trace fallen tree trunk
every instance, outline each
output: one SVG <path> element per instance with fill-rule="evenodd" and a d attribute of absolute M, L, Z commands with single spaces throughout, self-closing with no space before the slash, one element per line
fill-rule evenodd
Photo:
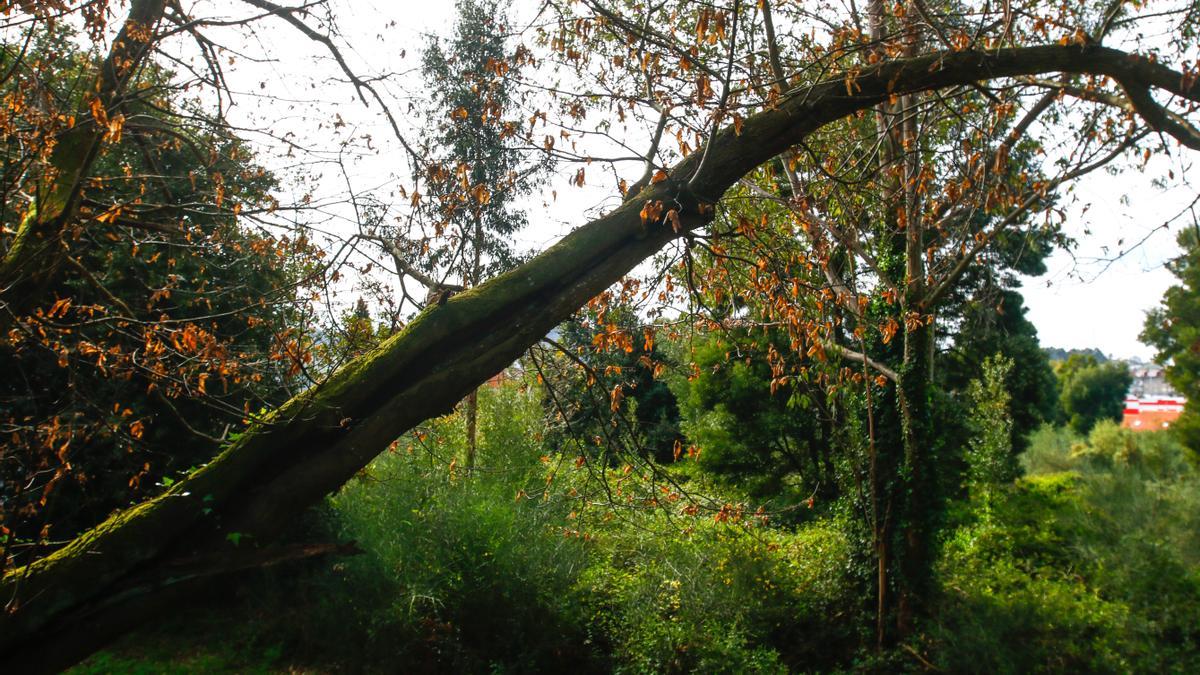
<path fill-rule="evenodd" d="M 9 610 L 0 616 L 0 672 L 53 669 L 71 663 L 141 619 L 168 608 L 197 575 L 175 578 L 168 571 L 181 560 L 216 559 L 238 551 L 227 539 L 264 545 L 302 510 L 338 488 L 404 432 L 424 420 L 445 413 L 475 387 L 506 366 L 586 302 L 674 238 L 711 220 L 714 202 L 740 178 L 826 124 L 878 104 L 892 94 L 937 89 L 990 78 L 1053 72 L 1104 74 L 1200 102 L 1200 88 L 1179 73 L 1140 57 L 1100 47 L 1048 46 L 981 52 L 943 53 L 880 65 L 793 92 L 779 107 L 746 118 L 739 133 L 729 127 L 714 135 L 707 153 L 696 152 L 676 166 L 667 180 L 654 183 L 607 215 L 580 228 L 525 265 L 427 310 L 400 333 L 254 424 L 210 463 L 158 498 L 118 514 L 45 559 L 5 574 L 0 590 Z M 679 213 L 679 228 L 660 211 L 644 206 L 659 201 Z"/>

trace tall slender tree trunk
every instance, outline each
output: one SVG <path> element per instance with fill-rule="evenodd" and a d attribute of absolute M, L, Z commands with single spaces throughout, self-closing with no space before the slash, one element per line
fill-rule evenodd
<path fill-rule="evenodd" d="M 473 471 L 476 463 L 477 449 L 478 388 L 472 390 L 465 400 L 464 411 L 466 419 L 466 469 L 469 473 Z M 482 246 L 484 234 L 481 216 L 477 211 L 474 223 L 474 246 L 472 266 L 470 270 L 468 287 L 477 286 L 482 280 Z"/>
<path fill-rule="evenodd" d="M 466 432 L 466 467 L 468 472 L 473 470 L 476 462 L 477 446 L 478 389 L 473 389 L 465 400 Z"/>
<path fill-rule="evenodd" d="M 899 414 L 897 392 L 888 390 L 869 412 L 872 430 L 869 476 L 872 545 L 876 572 L 875 578 L 876 646 L 880 651 L 886 647 L 893 632 L 891 628 L 893 600 L 890 591 L 894 582 L 891 573 L 893 548 L 895 483 L 900 465 L 900 453 L 895 432 Z M 890 102 L 881 102 L 874 110 L 876 132 L 881 140 L 879 160 L 884 187 L 884 214 L 881 234 L 889 253 L 880 261 L 881 272 L 894 281 L 903 274 L 898 261 L 901 249 L 897 239 L 899 220 L 892 206 L 901 190 L 900 180 L 889 174 L 900 152 L 893 121 L 896 106 Z M 888 15 L 883 0 L 870 0 L 867 6 L 869 35 L 873 55 L 881 60 L 887 57 L 883 44 L 888 32 Z M 880 345 L 877 357 L 887 362 L 887 353 L 895 357 L 895 345 Z"/>
<path fill-rule="evenodd" d="M 895 620 L 897 599 L 902 590 L 903 580 L 896 572 L 897 557 L 904 554 L 897 541 L 898 533 L 902 528 L 904 459 L 903 418 L 904 399 L 899 382 L 894 382 L 868 399 L 866 412 L 869 432 L 868 481 L 870 505 L 871 558 L 874 564 L 876 645 L 879 650 L 887 648 L 896 638 Z M 883 246 L 879 260 L 881 273 L 892 279 L 904 279 L 903 257 L 904 239 L 896 212 L 889 208 L 879 229 Z M 885 343 L 880 340 L 873 346 L 873 357 L 883 363 L 903 363 L 904 351 L 901 339 L 893 339 Z M 903 308 L 896 305 L 882 305 L 870 319 L 883 324 L 893 321 L 903 321 Z"/>
<path fill-rule="evenodd" d="M 896 612 L 897 639 L 910 635 L 929 595 L 932 563 L 931 549 L 938 501 L 932 476 L 933 440 L 929 400 L 931 390 L 928 341 L 932 338 L 932 327 L 923 325 L 905 333 L 905 362 L 899 383 L 903 432 L 904 464 L 901 480 L 897 481 L 901 534 L 901 551 L 897 563 L 899 577 Z"/>
<path fill-rule="evenodd" d="M 931 549 L 938 503 L 932 469 L 935 436 L 931 421 L 930 399 L 932 384 L 934 326 L 925 304 L 927 293 L 925 254 L 926 241 L 921 188 L 923 166 L 920 133 L 917 116 L 918 94 L 901 95 L 901 106 L 904 116 L 900 128 L 903 152 L 903 209 L 905 220 L 905 284 L 903 297 L 904 325 L 904 364 L 901 370 L 900 394 L 902 404 L 905 480 L 901 483 L 904 508 L 903 556 L 900 562 L 902 589 L 897 600 L 897 631 L 899 639 L 910 635 L 931 591 L 932 554 Z M 905 57 L 916 55 L 921 42 L 921 29 L 914 20 L 916 14 L 911 7 L 902 20 Z"/>
<path fill-rule="evenodd" d="M 884 198 L 887 272 L 900 291 L 900 302 L 892 317 L 901 325 L 903 345 L 882 347 L 881 360 L 899 363 L 899 379 L 885 406 L 876 406 L 875 428 L 879 431 L 872 456 L 873 531 L 877 573 L 876 642 L 880 650 L 910 634 L 929 590 L 931 529 L 936 503 L 930 479 L 932 434 L 929 405 L 933 347 L 933 327 L 923 314 L 926 289 L 924 250 L 925 240 L 919 185 L 922 171 L 916 95 L 906 94 L 876 107 L 876 128 L 882 138 L 881 169 L 885 176 L 886 193 Z M 867 7 L 871 41 L 877 43 L 888 37 L 889 16 L 884 0 L 872 0 Z M 910 10 L 900 21 L 906 57 L 914 56 L 919 45 L 919 33 Z"/>

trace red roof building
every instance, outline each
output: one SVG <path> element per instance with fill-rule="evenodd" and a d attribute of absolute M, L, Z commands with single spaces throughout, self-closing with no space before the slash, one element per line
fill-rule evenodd
<path fill-rule="evenodd" d="M 1183 411 L 1185 400 L 1181 397 L 1148 397 L 1144 398 L 1126 398 L 1125 407 L 1121 426 L 1136 431 L 1155 431 L 1167 429 L 1173 424 Z"/>

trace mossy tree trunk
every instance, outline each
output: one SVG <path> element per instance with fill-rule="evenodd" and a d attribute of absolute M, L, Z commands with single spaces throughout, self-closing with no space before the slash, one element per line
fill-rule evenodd
<path fill-rule="evenodd" d="M 1199 102 L 1200 87 L 1164 66 L 1101 47 L 1047 46 L 981 52 L 944 53 L 884 63 L 851 76 L 840 75 L 790 96 L 779 107 L 748 117 L 738 133 L 728 127 L 715 135 L 709 152 L 695 153 L 672 169 L 669 179 L 647 187 L 614 211 L 582 227 L 528 263 L 426 310 L 402 331 L 257 422 L 210 463 L 157 498 L 116 515 L 48 557 L 5 574 L 0 589 L 8 610 L 0 615 L 0 672 L 46 671 L 68 665 L 137 622 L 167 608 L 196 581 L 247 566 L 300 511 L 337 489 L 401 434 L 426 419 L 443 414 L 589 300 L 680 234 L 665 220 L 644 222 L 641 213 L 647 201 L 679 204 L 682 232 L 702 226 L 712 217 L 712 206 L 738 179 L 826 124 L 878 104 L 894 93 L 930 90 L 995 77 L 1053 72 L 1098 73 L 1154 85 Z M 691 177 L 706 154 L 701 176 Z"/>
<path fill-rule="evenodd" d="M 32 200 L 0 262 L 0 335 L 4 334 L 14 318 L 27 315 L 47 299 L 43 297 L 64 258 L 65 244 L 63 240 L 67 227 L 75 218 L 83 185 L 98 154 L 105 135 L 110 130 L 102 121 L 120 124 L 115 118 L 127 84 L 144 62 L 151 49 L 155 30 L 164 13 L 167 0 L 133 0 L 127 17 L 97 75 L 94 86 L 81 102 L 86 108 L 76 113 L 76 123 L 58 138 L 39 180 L 32 190 Z M 99 117 L 91 111 L 92 101 L 102 113 Z"/>

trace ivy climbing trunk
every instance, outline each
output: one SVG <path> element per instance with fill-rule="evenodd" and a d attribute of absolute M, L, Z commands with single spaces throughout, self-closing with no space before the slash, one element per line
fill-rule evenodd
<path fill-rule="evenodd" d="M 934 434 L 930 422 L 929 400 L 932 383 L 932 319 L 925 314 L 927 295 L 925 248 L 927 244 L 921 190 L 923 170 L 921 135 L 916 113 L 918 94 L 901 95 L 900 147 L 903 152 L 901 201 L 899 207 L 903 222 L 905 271 L 902 309 L 904 332 L 903 361 L 898 385 L 900 392 L 905 476 L 899 482 L 903 533 L 902 554 L 899 563 L 901 586 L 897 600 L 896 637 L 903 639 L 912 633 L 915 621 L 930 590 L 931 564 L 929 545 L 932 537 L 937 504 L 930 480 Z M 911 12 L 902 17 L 904 55 L 909 58 L 915 56 L 920 46 L 921 32 Z"/>
<path fill-rule="evenodd" d="M 903 503 L 904 438 L 902 432 L 904 422 L 903 395 L 894 383 L 869 413 L 873 416 L 875 435 L 872 439 L 870 486 L 872 503 L 871 522 L 875 575 L 876 648 L 881 650 L 889 646 L 897 634 L 895 623 L 897 598 L 904 594 L 904 578 L 895 571 L 897 559 L 903 560 L 904 552 L 897 539 Z M 908 126 L 896 121 L 904 116 L 907 96 L 879 103 L 874 112 L 876 133 L 880 140 L 878 171 L 883 185 L 881 226 L 878 235 L 883 243 L 884 254 L 880 263 L 880 272 L 893 287 L 899 287 L 907 275 L 904 197 L 906 192 L 900 167 L 909 164 L 903 135 Z M 884 43 L 890 31 L 890 16 L 882 0 L 870 0 L 867 8 L 869 32 L 875 58 L 886 58 Z M 905 352 L 898 342 L 889 340 L 877 345 L 876 359 L 884 363 L 904 363 Z M 881 310 L 880 323 L 903 322 L 903 309 L 893 304 L 885 304 Z"/>
<path fill-rule="evenodd" d="M 932 562 L 931 547 L 938 506 L 937 494 L 932 480 L 934 435 L 930 420 L 931 377 L 928 343 L 932 337 L 932 327 L 923 323 L 906 331 L 904 338 L 904 364 L 898 385 L 902 424 L 903 468 L 895 484 L 899 535 L 896 569 L 898 575 L 895 624 L 896 638 L 901 639 L 911 634 L 930 591 Z"/>

